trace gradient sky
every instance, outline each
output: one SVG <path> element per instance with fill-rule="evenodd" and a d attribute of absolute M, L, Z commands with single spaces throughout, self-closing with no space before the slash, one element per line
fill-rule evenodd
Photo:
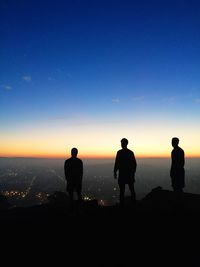
<path fill-rule="evenodd" d="M 161 0 L 157 1 L 145 0 L 130 1 L 92 0 L 51 1 L 43 0 L 0 0 L 0 145 L 0 156 L 64 156 L 70 152 L 71 147 L 78 147 L 81 156 L 113 156 L 120 147 L 120 140 L 124 137 L 129 138 L 129 148 L 133 149 L 137 156 L 170 156 L 171 148 L 171 138 L 177 135 L 180 139 L 180 146 L 184 149 L 187 156 L 200 156 L 200 0 Z"/>

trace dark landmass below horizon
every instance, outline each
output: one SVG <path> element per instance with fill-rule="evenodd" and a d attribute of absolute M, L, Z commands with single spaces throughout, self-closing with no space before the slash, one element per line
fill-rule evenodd
<path fill-rule="evenodd" d="M 9 208 L 9 204 L 4 196 L 0 196 L 0 225 L 7 240 L 17 240 L 17 244 L 21 245 L 14 249 L 22 252 L 26 251 L 40 261 L 51 262 L 51 258 L 55 256 L 57 263 L 65 260 L 76 265 L 78 257 L 81 264 L 100 266 L 128 266 L 131 261 L 134 265 L 137 263 L 141 266 L 185 266 L 199 266 L 198 249 L 197 243 L 200 237 L 199 231 L 200 219 L 200 194 L 183 193 L 181 198 L 176 196 L 172 191 L 164 190 L 160 187 L 156 187 L 142 199 L 133 204 L 130 197 L 126 197 L 125 204 L 122 209 L 119 204 L 108 206 L 102 206 L 98 205 L 98 200 L 83 201 L 80 206 L 75 200 L 73 212 L 70 208 L 69 199 L 66 193 L 60 192 L 56 192 L 49 197 L 49 203 L 30 207 Z"/>
<path fill-rule="evenodd" d="M 0 196 L 0 223 L 35 223 L 52 222 L 59 219 L 60 222 L 67 220 L 72 220 L 75 218 L 104 218 L 110 219 L 116 217 L 120 218 L 124 216 L 129 218 L 139 218 L 143 216 L 147 217 L 164 216 L 168 217 L 171 216 L 200 216 L 200 194 L 184 193 L 177 198 L 176 194 L 172 191 L 162 189 L 162 187 L 158 186 L 148 193 L 144 198 L 133 203 L 132 202 L 130 197 L 126 197 L 124 207 L 121 207 L 118 202 L 114 205 L 106 206 L 99 205 L 99 201 L 97 199 L 89 200 L 83 200 L 80 205 L 76 199 L 74 202 L 74 209 L 70 209 L 70 203 L 68 195 L 63 192 L 56 192 L 49 196 L 49 200 L 48 203 L 26 207 L 12 207 L 5 196 Z"/>

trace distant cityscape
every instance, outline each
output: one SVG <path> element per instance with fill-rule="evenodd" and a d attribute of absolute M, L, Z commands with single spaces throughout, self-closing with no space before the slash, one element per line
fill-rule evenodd
<path fill-rule="evenodd" d="M 26 206 L 39 205 L 48 202 L 48 197 L 55 192 L 65 192 L 66 185 L 63 166 L 65 160 L 59 159 L 45 159 L 7 158 L 0 158 L 0 194 L 5 195 L 12 206 Z M 97 199 L 100 205 L 111 205 L 117 203 L 119 193 L 117 181 L 113 177 L 113 168 L 114 162 L 111 160 L 99 160 L 94 161 L 84 160 L 83 196 L 84 200 Z M 170 163 L 170 159 L 145 159 L 140 158 L 138 161 L 138 166 L 136 176 L 135 191 L 136 189 L 137 199 L 141 199 L 154 188 L 158 186 L 171 190 L 169 174 Z M 191 159 L 186 159 L 186 185 L 185 192 L 200 193 L 200 159 L 196 158 Z M 126 194 L 129 195 L 128 188 Z"/>

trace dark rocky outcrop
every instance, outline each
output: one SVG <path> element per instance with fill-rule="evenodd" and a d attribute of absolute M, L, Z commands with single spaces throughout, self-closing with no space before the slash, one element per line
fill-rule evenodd
<path fill-rule="evenodd" d="M 65 193 L 57 192 L 48 198 L 50 203 L 27 208 L 8 208 L 0 211 L 0 218 L 1 232 L 5 234 L 5 240 L 9 240 L 9 244 L 15 244 L 14 247 L 18 246 L 19 252 L 23 254 L 26 250 L 31 253 L 30 257 L 50 263 L 52 258 L 55 257 L 58 265 L 60 259 L 60 264 L 72 262 L 73 266 L 77 260 L 81 260 L 82 265 L 109 266 L 182 266 L 199 266 L 198 248 L 197 243 L 200 239 L 200 195 L 185 193 L 181 196 L 177 196 L 171 191 L 164 190 L 160 187 L 154 189 L 144 198 L 135 204 L 131 203 L 130 198 L 126 197 L 124 209 L 117 204 L 113 206 L 99 206 L 97 200 L 85 201 L 81 203 L 75 201 L 73 209 L 70 209 L 69 197 Z M 32 250 L 28 247 L 35 244 Z"/>
<path fill-rule="evenodd" d="M 106 219 L 119 218 L 130 218 L 137 220 L 140 216 L 153 217 L 163 215 L 168 217 L 173 216 L 182 216 L 186 215 L 195 216 L 200 216 L 200 195 L 185 193 L 178 196 L 172 191 L 164 190 L 160 187 L 155 188 L 141 200 L 133 204 L 130 198 L 126 197 L 123 209 L 119 204 L 112 206 L 99 206 L 97 200 L 82 201 L 80 204 L 78 201 L 74 201 L 73 209 L 70 205 L 70 201 L 67 195 L 62 192 L 56 192 L 52 195 L 49 196 L 49 203 L 31 207 L 21 208 L 10 208 L 9 204 L 4 196 L 0 196 L 0 223 L 6 222 L 13 223 L 11 222 L 30 223 L 36 222 L 39 223 L 46 222 L 48 223 L 53 221 L 60 222 L 77 218 L 97 217 L 99 219 L 106 217 Z"/>

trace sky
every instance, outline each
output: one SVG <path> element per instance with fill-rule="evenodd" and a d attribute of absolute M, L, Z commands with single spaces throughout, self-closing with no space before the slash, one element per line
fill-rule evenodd
<path fill-rule="evenodd" d="M 0 7 L 0 156 L 47 157 L 68 157 L 73 146 L 78 148 L 80 157 L 113 157 L 120 148 L 120 140 L 125 137 L 129 140 L 129 148 L 133 150 L 138 157 L 161 156 L 171 156 L 171 138 L 175 136 L 179 137 L 181 146 L 189 157 L 200 156 L 200 7 L 200 0 L 139 0 L 135 1 L 119 0 L 55 0 L 0 0 Z"/>

